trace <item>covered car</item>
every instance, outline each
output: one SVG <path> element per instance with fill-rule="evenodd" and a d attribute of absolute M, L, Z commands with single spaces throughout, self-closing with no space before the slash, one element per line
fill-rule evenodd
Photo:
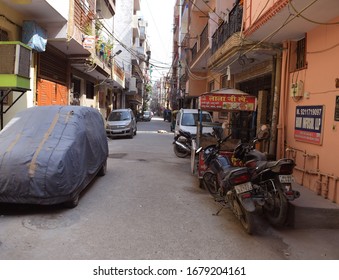
<path fill-rule="evenodd" d="M 97 175 L 104 175 L 106 171 L 106 166 L 108 154 L 108 144 L 104 126 L 104 121 L 99 111 L 93 108 L 78 106 L 39 106 L 20 111 L 0 132 L 0 202 L 11 203 L 38 204 L 47 205 L 64 203 L 67 207 L 75 207 L 78 203 L 80 193 L 91 181 Z"/>

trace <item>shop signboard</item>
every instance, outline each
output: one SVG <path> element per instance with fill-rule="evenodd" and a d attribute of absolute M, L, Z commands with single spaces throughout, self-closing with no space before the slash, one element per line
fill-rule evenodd
<path fill-rule="evenodd" d="M 322 130 L 323 124 L 324 106 L 321 106 L 297 106 L 296 108 L 295 121 L 295 125 L 294 136 L 296 140 L 313 144 L 322 145 L 322 138 L 323 134 Z"/>
<path fill-rule="evenodd" d="M 242 94 L 208 94 L 200 96 L 200 107 L 202 110 L 213 111 L 229 110 L 232 111 L 254 111 L 256 108 L 256 97 L 254 96 Z"/>

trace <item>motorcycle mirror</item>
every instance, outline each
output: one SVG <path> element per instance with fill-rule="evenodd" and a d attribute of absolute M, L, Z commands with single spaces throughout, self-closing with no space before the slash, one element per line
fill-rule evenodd
<path fill-rule="evenodd" d="M 202 149 L 202 147 L 200 147 L 196 150 L 196 154 L 198 154 Z"/>
<path fill-rule="evenodd" d="M 258 140 L 264 140 L 269 138 L 270 137 L 270 133 L 268 125 L 265 125 L 265 124 L 261 126 L 258 133 L 257 132 L 257 136 Z"/>

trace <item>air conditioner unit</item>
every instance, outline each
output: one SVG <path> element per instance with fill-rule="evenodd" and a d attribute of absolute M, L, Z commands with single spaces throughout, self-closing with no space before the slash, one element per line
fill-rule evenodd
<path fill-rule="evenodd" d="M 290 89 L 290 96 L 293 97 L 303 97 L 304 93 L 304 85 L 303 81 L 299 80 L 298 82 L 294 82 L 294 83 L 292 82 Z"/>
<path fill-rule="evenodd" d="M 11 88 L 30 89 L 30 75 L 31 53 L 31 49 L 27 46 L 20 42 L 6 41 L 2 41 L 0 44 L 0 88 Z"/>

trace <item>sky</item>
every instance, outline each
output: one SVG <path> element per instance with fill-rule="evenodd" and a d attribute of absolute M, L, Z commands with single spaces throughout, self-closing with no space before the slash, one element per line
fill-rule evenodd
<path fill-rule="evenodd" d="M 173 13 L 176 0 L 141 0 L 141 12 L 148 24 L 147 33 L 151 51 L 151 58 L 150 62 L 156 66 L 152 73 L 152 81 L 159 79 L 162 75 L 166 75 L 169 71 L 172 61 L 172 50 L 173 44 L 172 40 L 173 24 Z"/>

